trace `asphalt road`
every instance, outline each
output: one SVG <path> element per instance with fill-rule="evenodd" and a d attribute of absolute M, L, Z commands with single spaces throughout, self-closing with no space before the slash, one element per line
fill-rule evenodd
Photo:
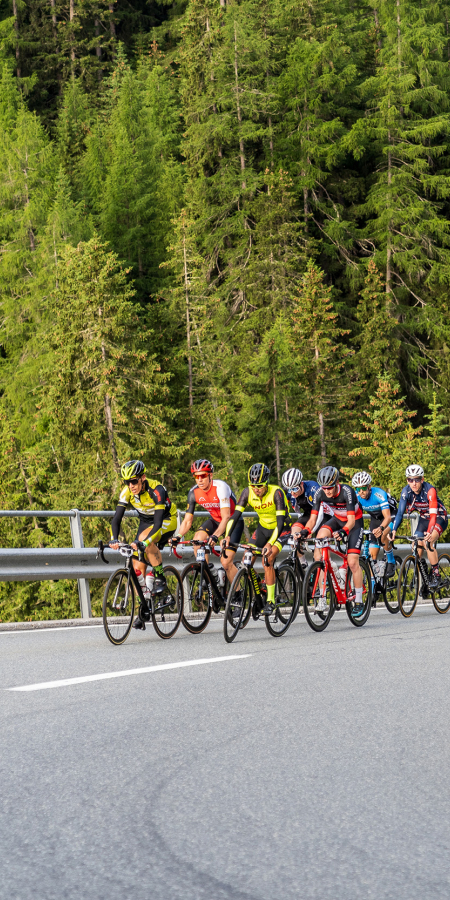
<path fill-rule="evenodd" d="M 361 900 L 365 899 L 430 900 L 450 897 L 448 772 L 450 737 L 448 654 L 450 618 L 420 607 L 409 622 L 377 609 L 363 629 L 352 628 L 344 612 L 337 613 L 326 632 L 315 635 L 302 620 L 280 639 L 271 638 L 262 623 L 251 624 L 230 647 L 212 622 L 205 634 L 193 637 L 181 629 L 171 641 L 161 641 L 149 628 L 117 649 L 108 643 L 101 627 L 0 634 L 1 722 L 0 898 L 10 900 L 239 900 Z M 219 657 L 218 661 L 20 692 L 10 688 Z"/>

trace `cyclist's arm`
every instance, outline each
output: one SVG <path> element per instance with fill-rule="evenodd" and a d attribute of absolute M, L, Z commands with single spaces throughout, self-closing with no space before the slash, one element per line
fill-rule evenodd
<path fill-rule="evenodd" d="M 279 536 L 282 532 L 286 515 L 286 510 L 283 492 L 280 490 L 276 490 L 274 494 L 274 501 L 276 509 L 276 525 L 267 543 L 273 546 Z"/>
<path fill-rule="evenodd" d="M 438 508 L 437 492 L 435 487 L 430 487 L 427 493 L 428 503 L 429 501 L 429 507 L 430 517 L 428 525 L 427 533 L 431 534 L 434 529 L 436 523 Z"/>
<path fill-rule="evenodd" d="M 401 494 L 397 512 L 392 528 L 393 536 L 395 536 L 395 533 L 401 525 L 406 509 L 407 502 L 406 491 L 404 488 Z"/>
<path fill-rule="evenodd" d="M 178 532 L 178 536 L 183 536 L 189 531 L 192 526 L 194 518 L 194 513 L 196 504 L 195 493 L 194 494 L 195 488 L 192 488 L 188 494 L 187 500 L 186 513 Z"/>
<path fill-rule="evenodd" d="M 225 535 L 227 538 L 230 535 L 236 524 L 239 519 L 244 511 L 248 503 L 249 494 L 249 490 L 247 486 L 242 492 L 237 505 L 236 506 L 233 515 L 230 517 L 226 526 Z"/>
<path fill-rule="evenodd" d="M 117 540 L 119 535 L 121 524 L 127 504 L 123 504 L 119 503 L 116 508 L 116 510 L 111 522 L 110 528 L 111 536 L 114 540 Z"/>
<path fill-rule="evenodd" d="M 342 530 L 346 532 L 347 536 L 348 535 L 350 531 L 351 531 L 355 524 L 355 514 L 351 512 L 349 512 L 347 516 L 347 520 L 342 526 Z"/>
<path fill-rule="evenodd" d="M 320 490 L 315 492 L 314 500 L 314 504 L 311 510 L 310 517 L 304 527 L 311 534 L 315 530 L 318 523 L 318 517 L 320 512 L 320 522 L 323 517 L 323 512 L 322 501 L 320 495 Z"/>
<path fill-rule="evenodd" d="M 230 506 L 226 507 L 221 507 L 220 511 L 221 513 L 221 520 L 218 524 L 212 536 L 213 537 L 218 538 L 223 535 L 226 529 L 227 524 L 230 517 Z"/>

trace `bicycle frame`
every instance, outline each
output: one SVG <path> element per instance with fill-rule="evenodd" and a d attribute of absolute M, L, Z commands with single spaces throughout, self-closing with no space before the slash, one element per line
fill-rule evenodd
<path fill-rule="evenodd" d="M 342 561 L 347 574 L 348 565 L 347 554 L 337 549 L 336 540 L 326 538 L 322 539 L 316 539 L 315 544 L 321 551 L 321 561 L 323 565 L 322 573 L 317 573 L 317 581 L 313 588 L 314 592 L 318 587 L 325 596 L 327 575 L 330 574 L 334 592 L 334 598 L 339 607 L 345 606 L 348 599 L 345 590 L 345 583 L 344 589 L 340 586 L 334 571 L 330 557 L 330 552 L 339 557 Z M 320 575 L 322 574 L 322 585 L 320 585 Z"/>
<path fill-rule="evenodd" d="M 209 545 L 208 541 L 191 540 L 189 541 L 181 541 L 178 545 L 198 547 L 196 555 L 196 562 L 200 564 L 200 576 L 198 588 L 198 598 L 202 597 L 204 582 L 204 569 L 205 565 L 209 565 L 206 558 L 207 553 L 211 551 L 219 559 L 221 554 Z M 217 600 L 221 606 L 226 602 L 226 596 L 220 591 L 219 586 L 212 577 L 211 582 L 207 583 L 209 599 L 209 605 L 212 609 L 214 600 L 213 591 Z M 182 556 L 176 552 L 176 546 L 172 546 L 172 551 L 177 558 L 183 560 Z"/>
<path fill-rule="evenodd" d="M 149 603 L 144 597 L 143 592 L 134 568 L 131 561 L 137 552 L 131 546 L 123 542 L 115 541 L 119 546 L 119 553 L 125 559 L 124 566 L 128 572 L 126 596 L 128 596 L 130 580 L 132 581 L 139 601 L 139 606 Z M 155 599 L 159 595 L 151 593 L 150 604 L 150 611 L 152 615 L 166 606 L 170 605 L 169 602 L 160 606 L 155 605 Z M 104 555 L 104 549 L 108 546 L 99 540 L 98 553 L 104 563 L 109 564 L 109 562 Z M 141 550 L 138 550 L 138 561 L 146 565 L 145 557 Z"/>

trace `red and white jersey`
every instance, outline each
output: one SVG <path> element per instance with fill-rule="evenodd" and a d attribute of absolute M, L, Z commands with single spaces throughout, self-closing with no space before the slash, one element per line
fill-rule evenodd
<path fill-rule="evenodd" d="M 195 505 L 199 505 L 209 512 L 210 516 L 217 522 L 221 522 L 221 508 L 230 507 L 230 514 L 233 514 L 236 503 L 236 498 L 229 485 L 225 482 L 218 479 L 214 479 L 206 491 L 197 485 L 190 490 L 188 495 L 186 511 L 192 514 L 195 510 Z"/>

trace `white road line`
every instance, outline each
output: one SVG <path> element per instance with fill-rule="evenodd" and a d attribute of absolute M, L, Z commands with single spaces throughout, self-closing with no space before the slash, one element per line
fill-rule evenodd
<path fill-rule="evenodd" d="M 243 655 L 237 655 L 187 661 L 157 665 L 148 667 L 78 677 L 9 688 L 3 690 L 25 692 L 42 690 L 67 686 L 128 676 L 193 666 L 247 658 L 253 654 L 245 654 Z"/>
<path fill-rule="evenodd" d="M 75 630 L 88 630 L 94 628 L 103 628 L 103 624 L 92 624 L 85 626 L 80 625 L 72 626 L 52 626 L 41 628 L 16 629 L 8 631 L 6 630 L 0 630 L 0 637 L 3 635 L 21 635 L 33 633 L 46 633 L 55 631 L 65 631 L 69 633 Z"/>

